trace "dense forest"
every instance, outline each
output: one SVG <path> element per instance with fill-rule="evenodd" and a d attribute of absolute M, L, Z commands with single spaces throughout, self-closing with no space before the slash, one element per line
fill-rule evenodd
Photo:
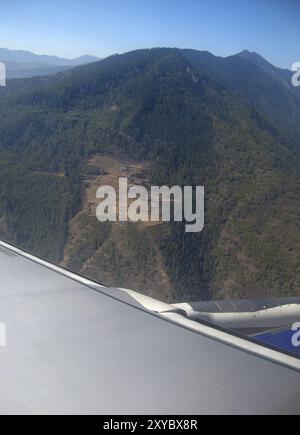
<path fill-rule="evenodd" d="M 152 49 L 119 55 L 51 77 L 10 81 L 5 89 L 0 89 L 0 235 L 33 252 L 111 285 L 126 286 L 171 301 L 293 295 L 300 294 L 300 189 L 300 92 L 291 86 L 289 73 L 274 67 L 255 54 L 246 52 L 226 59 L 198 51 L 171 49 Z M 96 154 L 108 155 L 121 161 L 132 160 L 153 163 L 149 168 L 149 183 L 157 185 L 204 185 L 206 190 L 206 223 L 204 231 L 198 234 L 185 234 L 184 224 L 174 223 L 152 228 L 136 229 L 132 224 L 118 232 L 110 225 L 97 223 L 96 217 L 82 217 L 75 222 L 83 221 L 72 247 L 72 255 L 65 256 L 71 233 L 71 224 L 83 207 L 86 164 Z M 165 281 L 156 278 L 159 269 L 164 271 Z"/>

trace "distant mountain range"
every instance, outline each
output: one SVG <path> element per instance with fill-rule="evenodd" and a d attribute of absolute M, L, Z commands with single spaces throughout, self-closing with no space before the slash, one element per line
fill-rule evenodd
<path fill-rule="evenodd" d="M 189 301 L 201 299 L 252 298 L 300 295 L 300 89 L 291 86 L 292 72 L 275 67 L 257 54 L 246 51 L 227 58 L 216 57 L 207 52 L 160 48 L 112 56 L 102 61 L 79 67 L 55 76 L 16 80 L 0 91 L 0 235 L 31 251 L 51 259 L 106 284 L 135 289 L 168 301 Z M 121 167 L 128 168 L 128 174 L 140 183 L 156 185 L 204 185 L 206 190 L 206 211 L 204 232 L 194 235 L 186 234 L 182 224 L 159 225 L 101 224 L 96 220 L 94 209 L 96 186 L 104 180 L 116 180 Z"/>
<path fill-rule="evenodd" d="M 99 58 L 92 56 L 83 56 L 73 59 L 67 59 L 54 56 L 41 55 L 37 55 L 29 51 L 11 50 L 4 48 L 0 48 L 0 62 L 4 62 L 7 67 L 7 79 L 20 78 L 28 78 L 38 76 L 53 75 L 59 72 L 67 70 L 76 66 L 92 63 L 100 60 Z"/>

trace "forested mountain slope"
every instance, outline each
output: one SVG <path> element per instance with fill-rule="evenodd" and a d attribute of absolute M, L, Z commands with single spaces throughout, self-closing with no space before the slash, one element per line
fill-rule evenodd
<path fill-rule="evenodd" d="M 294 145 L 300 147 L 300 126 L 299 122 L 300 114 L 300 87 L 294 87 L 292 84 L 292 71 L 276 68 L 256 53 L 252 53 L 246 50 L 238 55 L 232 56 L 225 58 L 216 57 L 208 53 L 191 50 L 185 50 L 185 56 L 197 70 L 204 72 L 237 95 L 257 110 L 276 127 L 287 135 Z"/>
<path fill-rule="evenodd" d="M 211 54 L 175 49 L 155 49 L 133 52 L 72 70 L 52 78 L 21 83 L 15 82 L 0 94 L 0 138 L 1 188 L 0 192 L 1 234 L 26 248 L 108 283 L 133 288 L 172 301 L 233 297 L 256 297 L 300 294 L 300 214 L 298 130 L 299 121 L 297 97 L 291 92 L 285 93 L 278 84 L 279 95 L 271 96 L 265 70 L 242 56 L 226 59 L 215 58 Z M 206 191 L 206 226 L 201 234 L 185 234 L 183 223 L 148 227 L 130 224 L 123 228 L 100 224 L 93 215 L 77 218 L 84 212 L 87 164 L 95 155 L 108 156 L 119 161 L 150 162 L 147 178 L 149 184 L 205 185 Z M 290 122 L 280 111 L 281 103 L 283 108 L 293 107 L 296 121 Z M 254 77 L 257 88 L 250 84 L 251 72 L 261 78 Z M 74 237 L 74 220 L 78 234 Z"/>

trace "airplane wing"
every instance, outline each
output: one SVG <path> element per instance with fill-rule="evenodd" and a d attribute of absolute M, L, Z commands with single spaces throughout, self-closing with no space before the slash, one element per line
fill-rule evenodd
<path fill-rule="evenodd" d="M 161 303 L 133 292 L 107 288 L 57 267 L 1 241 L 0 246 L 0 320 L 5 337 L 0 348 L 0 413 L 43 414 L 163 414 L 167 415 L 234 414 L 298 414 L 300 410 L 300 360 L 215 328 L 206 323 L 186 318 L 180 308 Z"/>

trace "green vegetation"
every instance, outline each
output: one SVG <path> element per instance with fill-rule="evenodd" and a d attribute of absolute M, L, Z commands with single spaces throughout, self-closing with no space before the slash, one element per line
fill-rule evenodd
<path fill-rule="evenodd" d="M 111 284 L 145 290 L 157 297 L 175 301 L 200 299 L 300 294 L 300 239 L 299 142 L 300 100 L 277 79 L 273 80 L 273 96 L 269 73 L 242 56 L 226 59 L 215 58 L 207 53 L 169 49 L 155 49 L 128 53 L 48 78 L 12 82 L 0 95 L 0 162 L 1 166 L 0 213 L 0 234 L 24 247 L 58 262 L 63 260 L 63 252 L 67 239 L 70 220 L 80 209 L 82 196 L 82 172 L 87 159 L 96 153 L 108 153 L 115 156 L 155 162 L 149 178 L 152 184 L 204 185 L 206 189 L 206 226 L 203 233 L 191 235 L 184 232 L 184 224 L 174 224 L 141 231 L 131 226 L 124 227 L 120 243 L 110 226 L 102 226 L 94 221 L 82 222 L 84 232 L 79 235 L 68 260 L 69 267 Z M 157 268 L 156 257 L 161 258 L 170 284 L 169 293 L 154 279 Z M 287 115 L 286 110 L 293 111 L 293 123 Z"/>

